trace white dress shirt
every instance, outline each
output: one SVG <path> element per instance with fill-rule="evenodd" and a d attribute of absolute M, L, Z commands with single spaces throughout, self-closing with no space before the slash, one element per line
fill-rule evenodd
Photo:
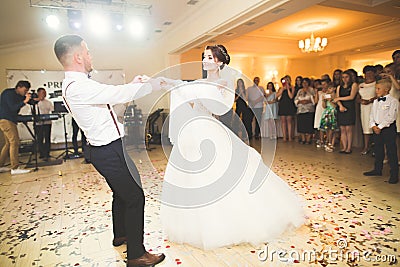
<path fill-rule="evenodd" d="M 379 124 L 377 126 L 381 129 L 388 127 L 396 120 L 397 116 L 399 101 L 388 94 L 388 95 L 383 96 L 386 98 L 385 101 L 380 101 L 377 99 L 374 100 L 372 108 L 370 115 L 370 126 L 371 128 L 377 124 Z"/>
<path fill-rule="evenodd" d="M 37 105 L 38 109 L 38 112 L 41 114 L 50 114 L 54 111 L 54 107 L 52 102 L 47 99 L 42 99 L 44 100 L 39 101 Z M 41 121 L 37 122 L 37 125 L 41 125 L 52 124 L 52 122 L 51 120 L 47 120 L 45 121 Z"/>
<path fill-rule="evenodd" d="M 264 96 L 263 92 L 265 91 L 263 87 L 262 86 L 258 86 L 254 84 L 254 85 L 248 88 L 247 87 L 249 105 L 253 108 L 263 108 L 264 99 L 261 99 L 259 102 L 255 103 L 254 102 L 254 101 L 262 96 Z"/>
<path fill-rule="evenodd" d="M 142 97 L 152 92 L 152 86 L 148 83 L 133 83 L 121 85 L 108 85 L 97 82 L 88 78 L 86 73 L 80 72 L 65 72 L 65 78 L 62 85 L 62 93 L 66 101 L 66 106 L 71 112 L 78 125 L 83 131 L 87 139 L 91 145 L 96 146 L 106 145 L 124 136 L 124 127 L 118 120 L 112 106 L 116 104 L 129 102 Z M 111 113 L 107 106 L 108 103 L 111 108 Z M 115 119 L 115 124 L 111 114 L 112 113 Z M 119 130 L 118 134 L 117 126 Z"/>

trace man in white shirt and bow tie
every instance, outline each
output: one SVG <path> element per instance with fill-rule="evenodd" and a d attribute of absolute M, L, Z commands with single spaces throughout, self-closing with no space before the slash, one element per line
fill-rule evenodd
<path fill-rule="evenodd" d="M 390 184 L 394 184 L 398 183 L 398 172 L 399 172 L 397 151 L 396 138 L 397 133 L 396 126 L 396 121 L 399 103 L 398 99 L 393 98 L 389 93 L 392 83 L 390 79 L 377 80 L 376 87 L 376 94 L 379 98 L 374 100 L 370 116 L 370 126 L 374 132 L 373 136 L 375 144 L 375 162 L 374 169 L 363 174 L 366 176 L 381 176 L 382 174 L 384 155 L 384 147 L 386 146 L 387 155 L 389 160 L 390 172 L 390 176 L 388 181 Z"/>

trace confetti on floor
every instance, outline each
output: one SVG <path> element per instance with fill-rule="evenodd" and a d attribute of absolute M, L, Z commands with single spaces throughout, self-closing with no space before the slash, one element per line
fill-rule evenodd
<path fill-rule="evenodd" d="M 399 258 L 400 239 L 399 226 L 400 217 L 399 200 L 400 185 L 388 185 L 384 176 L 376 178 L 364 177 L 360 173 L 373 167 L 373 158 L 356 155 L 344 155 L 317 150 L 313 147 L 289 143 L 278 143 L 272 169 L 303 197 L 307 218 L 306 224 L 295 231 L 285 233 L 279 240 L 256 247 L 246 244 L 204 251 L 189 245 L 173 243 L 162 233 L 159 215 L 159 198 L 167 160 L 159 146 L 151 152 L 128 150 L 141 174 L 146 197 L 145 220 L 145 246 L 152 253 L 165 253 L 168 257 L 160 266 L 380 266 L 396 265 Z M 125 266 L 126 246 L 112 247 L 111 191 L 104 180 L 91 165 L 80 164 L 80 160 L 70 160 L 61 165 L 42 168 L 36 173 L 13 177 L 6 173 L 0 174 L 0 266 Z M 268 255 L 272 250 L 282 254 Z M 252 144 L 260 151 L 260 144 Z M 315 253 L 309 258 L 298 258 Z M 384 174 L 389 174 L 386 167 Z"/>

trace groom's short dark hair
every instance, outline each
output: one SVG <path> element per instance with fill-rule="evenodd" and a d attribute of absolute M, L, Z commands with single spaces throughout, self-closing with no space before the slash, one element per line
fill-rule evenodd
<path fill-rule="evenodd" d="M 82 41 L 83 41 L 83 38 L 78 35 L 67 35 L 60 37 L 55 43 L 54 47 L 54 51 L 59 62 L 64 65 L 65 61 L 65 55 L 69 53 L 72 48 L 80 46 Z"/>

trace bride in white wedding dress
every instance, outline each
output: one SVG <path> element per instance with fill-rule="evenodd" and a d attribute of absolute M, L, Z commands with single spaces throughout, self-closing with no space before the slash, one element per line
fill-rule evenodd
<path fill-rule="evenodd" d="M 207 79 L 188 83 L 175 82 L 171 94 L 170 123 L 170 138 L 173 146 L 165 174 L 162 193 L 161 218 L 163 229 L 171 242 L 186 243 L 202 249 L 209 249 L 246 242 L 256 245 L 270 241 L 282 234 L 285 230 L 299 226 L 305 222 L 301 198 L 279 177 L 264 164 L 260 154 L 245 143 L 213 116 L 225 114 L 232 106 L 234 98 L 233 86 L 234 82 L 233 70 L 228 67 L 230 58 L 224 46 L 206 46 L 203 62 L 203 69 L 207 71 Z"/>

